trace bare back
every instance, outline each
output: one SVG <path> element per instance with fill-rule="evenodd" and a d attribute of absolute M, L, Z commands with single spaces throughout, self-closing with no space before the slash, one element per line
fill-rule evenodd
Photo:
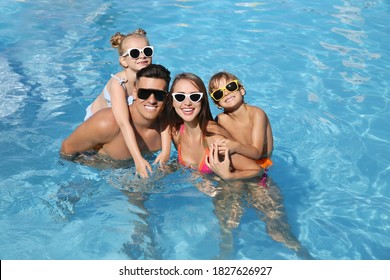
<path fill-rule="evenodd" d="M 125 71 L 121 71 L 112 76 L 105 86 L 102 91 L 96 99 L 92 102 L 91 109 L 93 113 L 95 113 L 100 110 L 106 108 L 110 107 L 112 105 L 109 105 L 107 99 L 111 100 L 113 98 L 117 95 L 121 98 L 123 98 L 122 93 L 123 88 L 122 84 L 119 80 L 124 80 L 123 84 L 126 89 L 126 95 L 132 92 L 133 88 L 134 81 L 129 81 L 125 75 Z"/>
<path fill-rule="evenodd" d="M 98 151 L 98 153 L 106 155 L 115 160 L 126 160 L 132 158 L 131 154 L 125 142 L 125 141 L 111 108 L 107 108 L 100 110 L 90 118 L 84 122 L 67 138 L 62 142 L 61 153 L 67 156 L 93 149 Z M 152 152 L 160 150 L 162 145 L 160 131 L 161 131 L 159 118 L 155 120 L 152 122 L 140 123 L 136 125 L 134 124 L 133 120 L 130 120 L 131 125 L 134 130 L 137 143 L 141 152 Z"/>

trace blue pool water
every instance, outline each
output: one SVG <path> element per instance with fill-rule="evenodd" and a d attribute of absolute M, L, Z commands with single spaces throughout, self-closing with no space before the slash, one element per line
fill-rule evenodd
<path fill-rule="evenodd" d="M 133 179 L 134 168 L 96 168 L 61 160 L 58 155 L 60 144 L 83 119 L 86 105 L 99 94 L 110 74 L 119 70 L 116 51 L 109 46 L 109 38 L 117 31 L 125 33 L 140 27 L 146 30 L 156 52 L 154 62 L 164 64 L 174 74 L 184 71 L 194 72 L 207 81 L 216 71 L 227 70 L 239 76 L 247 89 L 246 102 L 263 108 L 271 119 L 275 140 L 274 165 L 268 173 L 279 204 L 290 228 L 286 234 L 293 234 L 314 259 L 390 259 L 390 110 L 389 106 L 390 56 L 390 1 L 341 1 L 278 0 L 257 2 L 219 1 L 141 1 L 135 4 L 126 4 L 122 1 L 0 1 L 0 157 L 0 259 L 212 259 L 220 257 L 234 259 L 299 259 L 303 257 L 268 234 L 263 212 L 255 210 L 246 184 L 240 183 L 238 192 L 225 196 L 227 203 L 240 201 L 242 215 L 240 225 L 224 236 L 218 217 L 225 214 L 222 200 L 206 195 L 195 187 L 204 184 L 203 179 L 192 180 L 194 174 L 176 167 L 173 159 L 171 172 L 156 172 L 149 181 Z M 220 111 L 213 105 L 214 116 Z"/>

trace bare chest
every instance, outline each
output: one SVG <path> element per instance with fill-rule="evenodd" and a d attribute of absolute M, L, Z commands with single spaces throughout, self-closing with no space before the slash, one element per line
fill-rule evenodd
<path fill-rule="evenodd" d="M 161 136 L 160 132 L 156 129 L 146 129 L 148 130 L 135 131 L 138 146 L 141 151 L 152 151 L 152 152 L 160 150 L 162 146 L 161 137 Z"/>
<path fill-rule="evenodd" d="M 230 118 L 225 118 L 221 124 L 230 134 L 234 140 L 240 143 L 245 144 L 251 144 L 252 140 L 252 131 L 253 125 L 251 121 L 249 120 L 235 121 Z"/>
<path fill-rule="evenodd" d="M 202 161 L 204 157 L 205 152 L 205 148 L 203 142 L 199 139 L 194 139 L 187 135 L 186 135 L 180 139 L 176 139 L 177 146 L 180 146 L 180 152 L 181 162 L 182 160 L 185 165 L 195 168 L 197 168 Z"/>

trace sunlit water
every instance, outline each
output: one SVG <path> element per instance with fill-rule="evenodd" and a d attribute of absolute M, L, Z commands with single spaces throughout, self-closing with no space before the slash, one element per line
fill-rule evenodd
<path fill-rule="evenodd" d="M 222 234 L 218 216 L 226 214 L 217 207 L 223 201 L 199 191 L 195 186 L 205 186 L 204 179 L 193 179 L 194 174 L 174 165 L 176 153 L 172 153 L 172 171 L 156 171 L 151 179 L 146 181 L 133 178 L 134 168 L 96 168 L 61 160 L 58 155 L 60 144 L 82 121 L 86 107 L 100 92 L 110 75 L 120 69 L 116 51 L 109 46 L 109 38 L 117 31 L 125 33 L 140 27 L 146 30 L 155 50 L 154 62 L 164 64 L 174 75 L 185 70 L 197 74 L 206 82 L 216 71 L 227 70 L 239 76 L 247 89 L 246 102 L 264 108 L 271 120 L 275 139 L 274 165 L 269 174 L 274 190 L 282 195 L 285 214 L 292 233 L 315 259 L 390 259 L 389 193 L 390 167 L 389 85 L 390 77 L 390 7 L 388 1 L 278 1 L 250 2 L 224 1 L 142 1 L 132 4 L 121 1 L 0 1 L 0 147 L 1 164 L 0 173 L 0 259 L 7 259 L 298 259 L 302 257 L 281 242 L 274 241 L 267 232 L 263 213 L 254 210 L 246 184 L 241 195 L 232 194 L 241 204 L 242 217 L 239 224 L 227 237 Z M 219 111 L 214 105 L 212 109 L 215 116 Z"/>

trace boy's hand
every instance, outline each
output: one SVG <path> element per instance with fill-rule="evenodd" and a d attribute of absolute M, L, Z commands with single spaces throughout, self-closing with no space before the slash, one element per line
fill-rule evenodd
<path fill-rule="evenodd" d="M 229 149 L 229 154 L 231 154 L 236 153 L 237 149 L 240 144 L 239 143 L 229 139 L 222 139 L 215 142 L 215 145 L 216 143 L 220 155 L 224 155 L 227 149 L 228 151 Z"/>

